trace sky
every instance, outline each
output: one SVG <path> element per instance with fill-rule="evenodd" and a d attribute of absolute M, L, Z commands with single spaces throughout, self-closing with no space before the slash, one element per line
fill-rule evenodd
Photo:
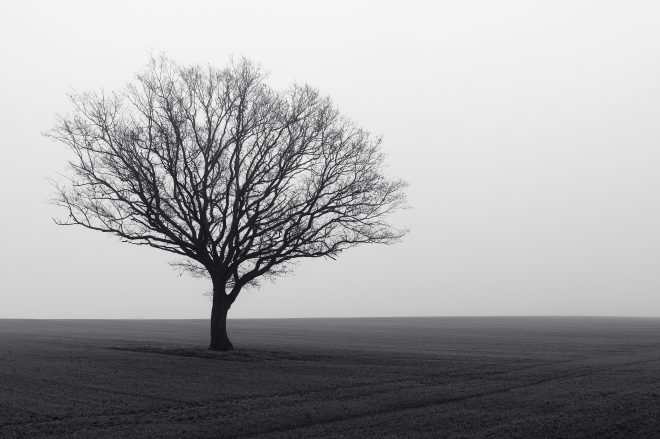
<path fill-rule="evenodd" d="M 56 115 L 71 110 L 66 94 L 73 90 L 115 90 L 127 85 L 153 54 L 163 53 L 182 63 L 226 65 L 231 56 L 244 56 L 261 64 L 270 74 L 269 85 L 282 90 L 293 82 L 308 83 L 332 98 L 339 109 L 359 125 L 382 137 L 389 175 L 407 180 L 410 209 L 395 214 L 390 221 L 411 230 L 401 243 L 389 246 L 364 246 L 347 251 L 336 260 L 317 259 L 300 263 L 292 274 L 240 295 L 229 313 L 234 318 L 399 316 L 571 315 L 660 316 L 660 3 L 655 1 L 397 1 L 125 1 L 28 1 L 0 2 L 0 318 L 207 318 L 210 312 L 209 281 L 182 276 L 167 263 L 175 258 L 157 250 L 125 244 L 110 236 L 81 228 L 56 226 L 51 219 L 63 213 L 47 201 L 54 195 L 48 180 L 65 171 L 68 149 L 41 134 L 53 126 Z"/>

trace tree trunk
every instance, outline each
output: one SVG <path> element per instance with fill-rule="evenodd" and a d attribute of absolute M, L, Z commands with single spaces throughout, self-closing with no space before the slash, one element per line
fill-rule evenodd
<path fill-rule="evenodd" d="M 225 351 L 233 349 L 233 346 L 228 337 L 226 326 L 227 313 L 231 305 L 230 301 L 226 297 L 224 291 L 219 291 L 215 290 L 214 292 L 211 316 L 211 340 L 209 350 Z"/>

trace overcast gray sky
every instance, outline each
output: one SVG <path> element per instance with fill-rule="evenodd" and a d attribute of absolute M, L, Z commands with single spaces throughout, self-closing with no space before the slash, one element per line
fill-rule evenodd
<path fill-rule="evenodd" d="M 164 53 L 183 63 L 209 63 L 222 67 L 231 55 L 244 55 L 268 69 L 272 86 L 282 88 L 294 81 L 307 82 L 333 98 L 343 112 L 364 127 L 383 136 L 391 175 L 408 179 L 411 208 L 392 219 L 412 231 L 400 245 L 351 249 L 336 261 L 317 260 L 301 263 L 293 275 L 240 295 L 229 317 L 399 316 L 420 315 L 660 315 L 660 2 L 652 1 L 346 1 L 78 1 L 21 1 L 0 2 L 0 211 L 0 317 L 89 318 L 208 318 L 207 281 L 181 277 L 167 264 L 173 257 L 155 250 L 127 245 L 95 231 L 55 226 L 51 220 L 59 211 L 47 203 L 52 191 L 46 179 L 63 170 L 68 151 L 39 133 L 52 127 L 55 115 L 69 110 L 66 94 L 70 91 L 122 88 L 146 63 L 151 53 Z"/>

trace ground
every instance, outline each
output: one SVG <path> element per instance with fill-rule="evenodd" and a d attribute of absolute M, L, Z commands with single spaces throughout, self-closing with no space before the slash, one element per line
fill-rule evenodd
<path fill-rule="evenodd" d="M 196 320 L 0 320 L 0 438 L 49 436 L 87 438 L 117 437 L 170 438 L 190 437 L 321 438 L 327 437 L 502 438 L 660 438 L 660 319 L 588 318 L 442 318 L 230 320 L 229 331 L 236 350 L 228 353 L 207 352 L 208 321 Z"/>

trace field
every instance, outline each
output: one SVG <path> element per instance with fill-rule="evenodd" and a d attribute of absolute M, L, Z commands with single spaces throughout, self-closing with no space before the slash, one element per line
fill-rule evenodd
<path fill-rule="evenodd" d="M 660 319 L 590 318 L 433 318 L 230 320 L 229 331 L 236 350 L 227 354 L 207 352 L 207 320 L 0 320 L 0 438 L 44 436 L 90 438 L 262 437 L 267 438 L 310 437 L 557 438 L 660 437 Z"/>

